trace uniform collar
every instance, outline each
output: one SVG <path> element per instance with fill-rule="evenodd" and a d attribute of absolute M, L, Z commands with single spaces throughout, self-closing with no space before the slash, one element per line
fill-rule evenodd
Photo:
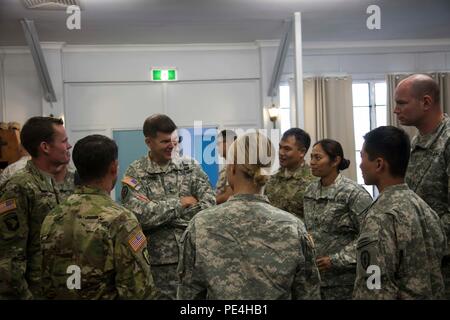
<path fill-rule="evenodd" d="M 74 193 L 79 194 L 86 194 L 97 195 L 101 195 L 109 197 L 109 194 L 105 191 L 97 187 L 85 185 L 80 185 L 82 186 L 77 186 Z"/>
<path fill-rule="evenodd" d="M 147 173 L 164 173 L 169 172 L 175 170 L 180 170 L 181 166 L 181 160 L 173 159 L 169 161 L 168 166 L 164 169 L 150 158 L 151 152 L 150 150 L 145 158 L 144 163 Z"/>
<path fill-rule="evenodd" d="M 338 175 L 332 184 L 328 186 L 324 187 L 321 183 L 320 179 L 319 179 L 314 183 L 317 183 L 317 187 L 315 191 L 315 197 L 316 199 L 323 198 L 330 199 L 334 199 L 336 195 L 337 191 L 343 180 L 343 176 L 339 173 Z"/>
<path fill-rule="evenodd" d="M 36 166 L 32 160 L 29 160 L 26 165 L 26 169 L 35 177 L 37 177 L 40 181 L 44 182 L 50 186 L 55 183 L 53 177 L 50 173 L 42 171 Z"/>
<path fill-rule="evenodd" d="M 279 175 L 284 178 L 288 179 L 293 178 L 300 178 L 304 176 L 305 172 L 310 170 L 310 168 L 306 161 L 296 169 L 292 171 L 287 169 L 288 168 L 280 168 L 279 171 Z"/>
<path fill-rule="evenodd" d="M 450 122 L 450 118 L 445 113 L 443 119 L 439 125 L 433 132 L 429 134 L 423 135 L 418 134 L 414 140 L 413 143 L 412 149 L 419 147 L 423 149 L 429 149 L 441 134 L 444 129 L 448 124 Z"/>
<path fill-rule="evenodd" d="M 407 184 L 405 183 L 400 183 L 402 184 L 397 184 L 386 187 L 380 194 L 381 197 L 383 194 L 387 194 L 392 193 L 396 191 L 401 191 L 410 190 Z"/>
<path fill-rule="evenodd" d="M 256 202 L 260 202 L 269 203 L 267 196 L 259 194 L 235 194 L 237 195 L 232 195 L 228 200 L 227 202 L 232 201 L 243 201 Z"/>

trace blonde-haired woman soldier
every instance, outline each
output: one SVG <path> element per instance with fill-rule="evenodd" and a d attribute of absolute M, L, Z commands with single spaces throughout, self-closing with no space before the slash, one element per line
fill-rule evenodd
<path fill-rule="evenodd" d="M 182 240 L 182 255 L 178 269 L 180 280 L 177 299 L 320 299 L 320 286 L 319 273 L 315 263 L 313 246 L 307 235 L 304 225 L 297 217 L 270 205 L 266 197 L 261 194 L 262 188 L 267 180 L 274 157 L 274 149 L 269 139 L 261 133 L 257 132 L 241 136 L 231 145 L 227 159 L 227 179 L 235 194 L 228 201 L 221 205 L 207 209 L 199 213 L 191 220 Z"/>

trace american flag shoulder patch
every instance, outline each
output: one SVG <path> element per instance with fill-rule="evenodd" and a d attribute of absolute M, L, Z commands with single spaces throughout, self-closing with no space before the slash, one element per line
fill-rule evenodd
<path fill-rule="evenodd" d="M 16 200 L 14 199 L 9 199 L 0 203 L 0 214 L 2 214 L 8 212 L 17 208 L 16 204 Z"/>
<path fill-rule="evenodd" d="M 122 183 L 126 184 L 130 186 L 134 189 L 138 184 L 137 180 L 131 177 L 127 176 L 126 176 L 122 179 Z"/>
<path fill-rule="evenodd" d="M 131 234 L 131 235 L 128 242 L 133 250 L 134 251 L 136 252 L 137 251 L 146 243 L 146 238 L 142 231 L 143 230 L 139 230 Z"/>

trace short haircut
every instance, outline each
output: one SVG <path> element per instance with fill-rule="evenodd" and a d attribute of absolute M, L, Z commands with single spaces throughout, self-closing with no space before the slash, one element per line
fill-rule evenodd
<path fill-rule="evenodd" d="M 282 136 L 281 140 L 285 140 L 289 137 L 293 135 L 299 148 L 300 149 L 305 148 L 305 152 L 307 152 L 309 148 L 311 143 L 311 139 L 308 133 L 305 131 L 299 128 L 291 128 L 286 131 Z"/>
<path fill-rule="evenodd" d="M 228 141 L 232 142 L 236 140 L 237 136 L 235 132 L 232 130 L 226 129 L 221 131 L 219 131 L 221 132 L 217 135 L 222 138 L 222 141 Z"/>
<path fill-rule="evenodd" d="M 62 119 L 55 118 L 51 117 L 42 117 L 33 117 L 27 120 L 27 121 L 24 125 L 20 134 L 21 142 L 26 151 L 34 158 L 38 156 L 39 145 L 43 142 L 49 143 L 53 142 L 55 133 L 54 126 L 57 125 L 63 125 L 64 123 Z"/>
<path fill-rule="evenodd" d="M 316 145 L 320 145 L 326 154 L 327 154 L 331 161 L 334 161 L 338 156 L 342 159 L 341 160 L 337 168 L 339 172 L 348 168 L 350 164 L 350 160 L 344 158 L 344 154 L 343 149 L 340 143 L 337 141 L 330 139 L 324 139 L 315 143 L 314 146 Z"/>
<path fill-rule="evenodd" d="M 111 163 L 118 159 L 118 148 L 115 142 L 106 136 L 100 135 L 89 135 L 79 140 L 75 145 L 73 151 L 73 160 L 81 182 L 84 184 L 88 182 L 103 178 L 107 173 Z"/>
<path fill-rule="evenodd" d="M 418 74 L 411 76 L 411 84 L 412 94 L 416 99 L 420 99 L 427 95 L 431 96 L 435 104 L 440 104 L 440 89 L 438 83 L 432 78 L 426 75 Z"/>
<path fill-rule="evenodd" d="M 161 132 L 169 134 L 176 130 L 178 128 L 172 120 L 172 119 L 165 115 L 161 114 L 154 114 L 146 119 L 143 126 L 143 133 L 145 137 L 156 137 L 158 132 Z"/>
<path fill-rule="evenodd" d="M 405 176 L 410 156 L 410 141 L 409 137 L 404 130 L 391 126 L 381 126 L 367 133 L 364 137 L 365 142 L 364 145 L 364 149 L 368 156 L 369 160 L 373 161 L 375 158 L 380 157 L 389 163 L 390 174 L 394 177 L 403 177 Z"/>

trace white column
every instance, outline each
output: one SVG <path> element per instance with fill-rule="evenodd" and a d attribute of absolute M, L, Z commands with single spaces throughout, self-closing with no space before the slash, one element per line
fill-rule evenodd
<path fill-rule="evenodd" d="M 294 60 L 295 88 L 295 101 L 297 117 L 297 124 L 299 128 L 304 128 L 304 103 L 303 80 L 303 75 L 302 52 L 302 47 L 301 12 L 295 12 L 294 15 Z"/>

